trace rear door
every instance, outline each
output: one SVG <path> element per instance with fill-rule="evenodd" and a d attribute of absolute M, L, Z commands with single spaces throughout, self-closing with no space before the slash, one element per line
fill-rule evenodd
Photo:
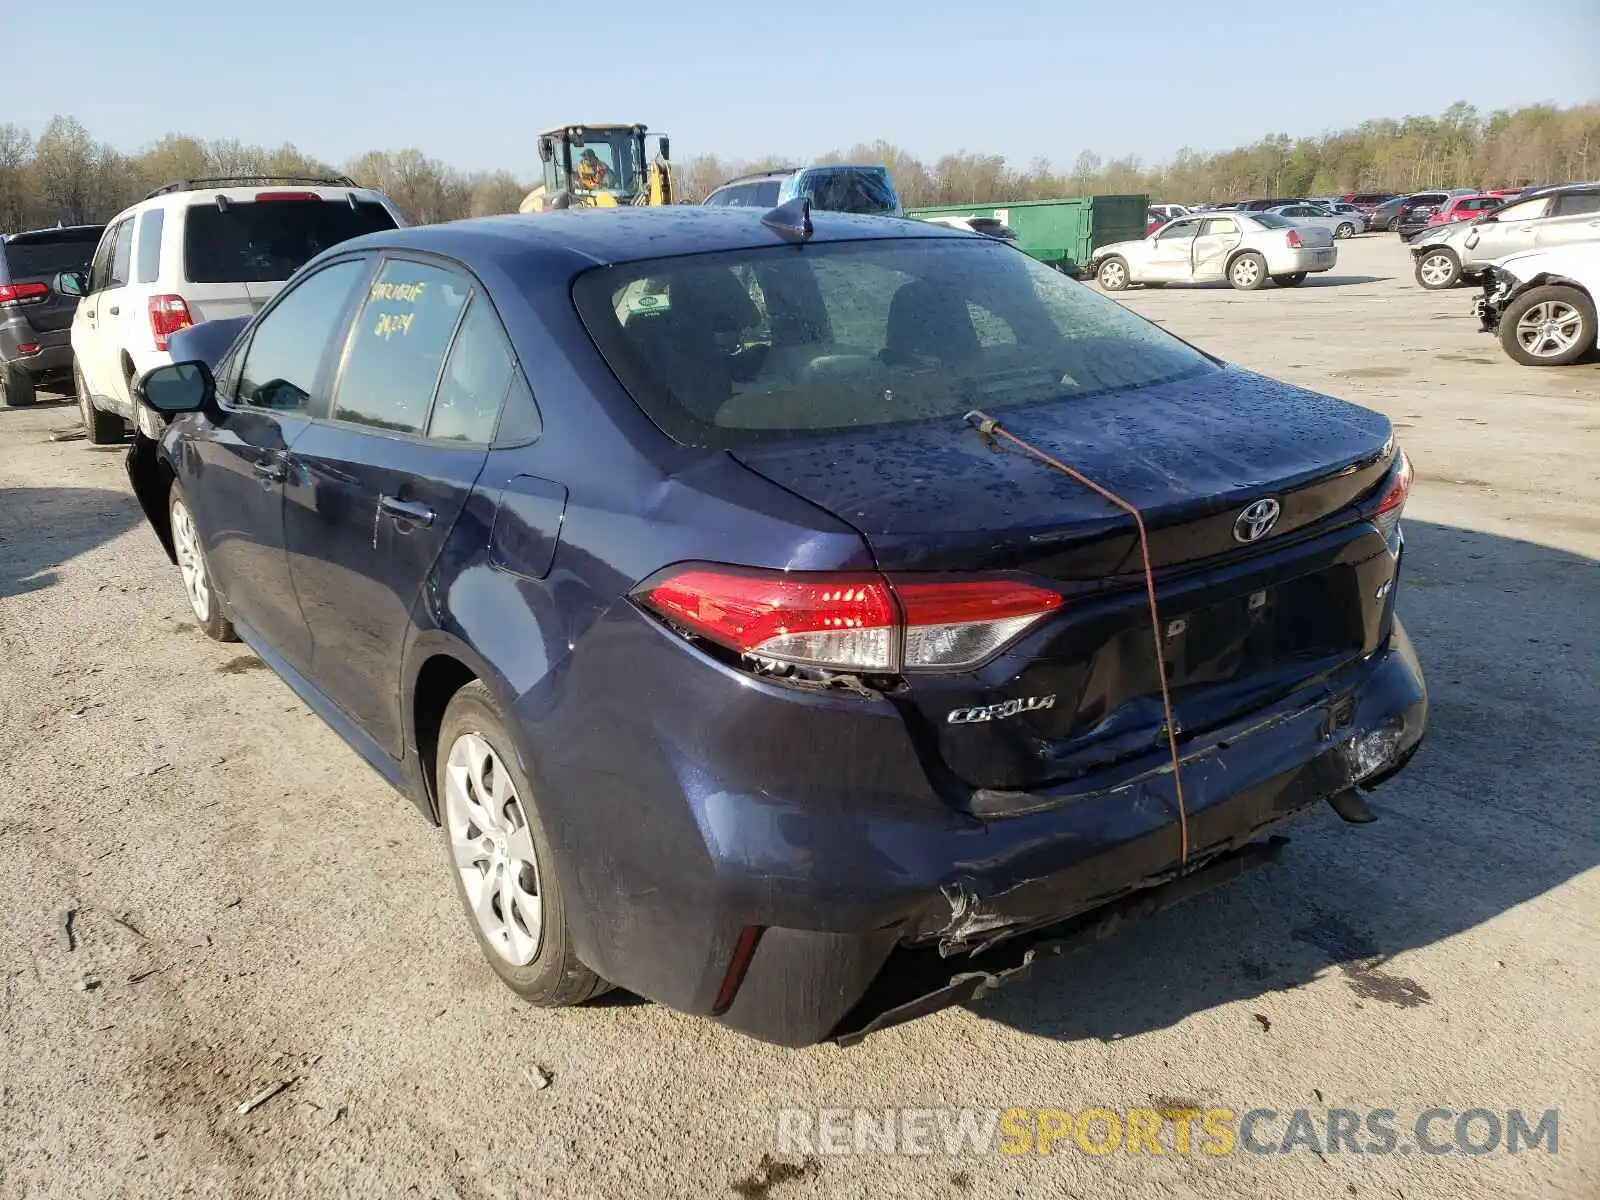
<path fill-rule="evenodd" d="M 1600 191 L 1565 192 L 1555 198 L 1552 215 L 1539 222 L 1535 239 L 1538 249 L 1578 242 L 1600 241 Z"/>
<path fill-rule="evenodd" d="M 391 755 L 400 756 L 404 729 L 400 708 L 401 657 L 414 607 L 423 600 L 424 584 L 482 469 L 495 420 L 515 372 L 510 345 L 486 294 L 452 264 L 393 257 L 384 263 L 353 322 L 329 420 L 316 423 L 294 446 L 284 530 L 295 584 L 312 642 L 311 676 L 317 687 Z"/>
<path fill-rule="evenodd" d="M 93 394 L 111 400 L 119 407 L 127 409 L 127 395 L 122 359 L 126 290 L 131 276 L 134 218 L 130 216 L 117 222 L 109 229 L 93 263 L 89 293 L 80 304 L 80 311 L 89 332 L 87 342 L 88 354 L 80 357 L 79 365 Z"/>
<path fill-rule="evenodd" d="M 1237 221 L 1231 218 L 1210 218 L 1205 220 L 1194 242 L 1192 255 L 1193 269 L 1193 278 L 1197 281 L 1223 278 L 1228 254 L 1241 243 L 1242 238 Z"/>

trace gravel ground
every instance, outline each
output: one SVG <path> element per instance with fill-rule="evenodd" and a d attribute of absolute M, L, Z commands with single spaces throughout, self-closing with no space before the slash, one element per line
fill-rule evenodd
<path fill-rule="evenodd" d="M 0 1195 L 769 1196 L 954 1196 L 1591 1197 L 1600 1192 L 1600 681 L 1600 364 L 1540 371 L 1513 366 L 1466 315 L 1469 292 L 1423 293 L 1392 236 L 1341 244 L 1340 270 L 1295 290 L 1126 292 L 1126 304 L 1236 362 L 1389 412 L 1418 468 L 1401 607 L 1433 686 L 1432 736 L 1408 773 L 1377 794 L 1380 823 L 1350 828 L 1322 810 L 1296 827 L 1283 860 L 992 997 L 879 1035 L 853 1049 L 777 1050 L 628 997 L 560 1013 L 523 1007 L 480 964 L 445 875 L 441 840 L 243 647 L 211 644 L 195 633 L 180 586 L 130 499 L 118 452 L 48 440 L 76 418 L 70 405 L 0 411 L 0 774 L 11 782 L 1 807 Z M 1196 1107 L 1396 1109 L 1401 1131 L 1425 1108 L 1559 1110 L 1559 1153 L 1086 1155 L 1064 1142 L 1051 1155 L 775 1156 L 775 1110 L 786 1107 L 1160 1107 L 1192 1102 Z M 236 1107 L 283 1082 L 289 1085 L 244 1115 Z"/>

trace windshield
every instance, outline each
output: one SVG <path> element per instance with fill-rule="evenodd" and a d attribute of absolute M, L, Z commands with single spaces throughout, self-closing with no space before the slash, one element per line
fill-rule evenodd
<path fill-rule="evenodd" d="M 101 234 L 99 227 L 32 235 L 5 243 L 2 251 L 4 259 L 0 264 L 0 271 L 12 280 L 43 280 L 64 271 L 87 270 Z"/>
<path fill-rule="evenodd" d="M 603 192 L 631 195 L 635 192 L 639 169 L 636 159 L 636 140 L 633 134 L 625 129 L 608 133 L 586 132 L 582 146 L 574 143 L 572 147 L 572 190 L 588 194 Z"/>
<path fill-rule="evenodd" d="M 815 208 L 828 211 L 868 214 L 893 213 L 897 207 L 897 197 L 885 172 L 875 169 L 839 168 L 825 168 L 805 171 L 800 186 L 800 193 L 807 196 Z"/>
<path fill-rule="evenodd" d="M 395 220 L 381 204 L 364 200 L 353 206 L 342 198 L 335 200 L 297 200 L 234 202 L 219 210 L 215 203 L 189 205 L 184 226 L 184 259 L 186 280 L 195 283 L 242 283 L 283 281 L 324 249 L 362 234 L 395 228 Z"/>
<path fill-rule="evenodd" d="M 666 433 L 685 444 L 720 447 L 931 420 L 956 420 L 975 407 L 995 411 L 1105 391 L 1132 390 L 1215 367 L 1205 356 L 1108 299 L 1001 243 L 990 241 L 901 238 L 746 250 L 608 267 L 579 277 L 574 300 L 599 349 L 629 393 Z"/>

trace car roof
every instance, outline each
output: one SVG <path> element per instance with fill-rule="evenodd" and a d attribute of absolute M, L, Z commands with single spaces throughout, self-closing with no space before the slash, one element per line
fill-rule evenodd
<path fill-rule="evenodd" d="M 888 173 L 886 167 L 882 164 L 828 163 L 772 168 L 738 176 L 726 181 L 713 190 L 720 190 L 731 185 L 773 178 L 785 178 L 802 172 L 828 170 L 873 171 Z"/>
<path fill-rule="evenodd" d="M 781 236 L 761 223 L 764 213 L 756 208 L 678 205 L 666 207 L 628 206 L 605 210 L 576 210 L 483 217 L 441 224 L 380 231 L 344 242 L 324 253 L 331 255 L 355 249 L 397 249 L 436 253 L 470 264 L 478 260 L 499 261 L 535 253 L 575 274 L 589 267 L 785 244 Z M 813 244 L 894 238 L 962 238 L 964 234 L 947 226 L 902 218 L 812 210 Z"/>

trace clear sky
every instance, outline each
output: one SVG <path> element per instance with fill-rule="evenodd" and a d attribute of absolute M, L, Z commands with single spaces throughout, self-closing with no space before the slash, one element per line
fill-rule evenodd
<path fill-rule="evenodd" d="M 54 112 L 76 115 L 97 139 L 131 151 L 170 131 L 299 148 L 338 164 L 365 150 L 417 147 L 462 169 L 506 167 L 525 179 L 536 173 L 535 130 L 568 121 L 641 121 L 672 134 L 675 159 L 706 151 L 739 158 L 774 152 L 799 158 L 882 136 L 925 158 L 961 148 L 1000 152 L 1019 167 L 1040 156 L 1067 168 L 1082 150 L 1163 160 L 1181 147 L 1223 149 L 1275 131 L 1308 136 L 1376 117 L 1438 112 L 1458 98 L 1489 109 L 1543 101 L 1565 104 L 1600 100 L 1600 0 L 1409 0 L 1255 0 L 1227 3 L 1108 0 L 654 0 L 434 0 L 187 0 L 73 0 L 5 27 L 7 70 L 0 74 L 0 117 L 38 131 Z"/>

